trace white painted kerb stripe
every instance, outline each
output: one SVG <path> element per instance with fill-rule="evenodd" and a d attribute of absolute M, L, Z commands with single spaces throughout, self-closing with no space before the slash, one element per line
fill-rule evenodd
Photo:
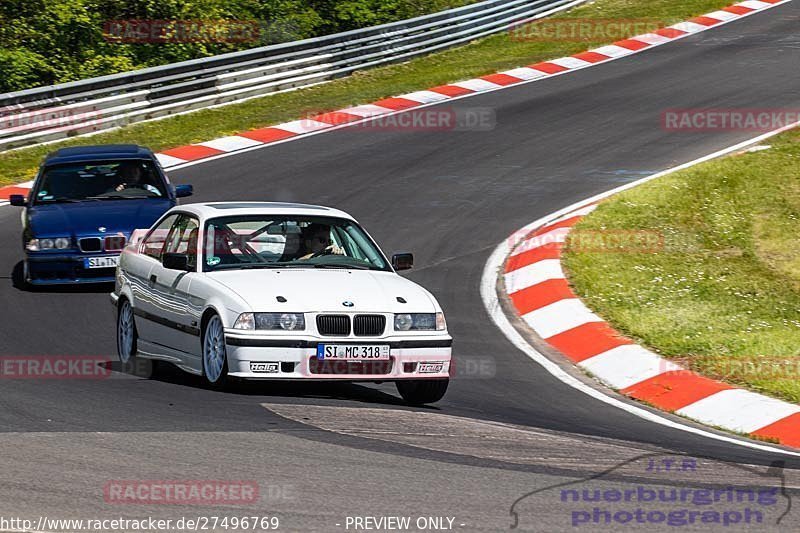
<path fill-rule="evenodd" d="M 526 67 L 521 67 L 502 72 L 500 73 L 525 80 L 529 80 L 538 78 L 546 76 L 546 74 L 538 70 Z"/>
<path fill-rule="evenodd" d="M 580 68 L 592 65 L 592 63 L 577 58 L 571 57 L 565 57 L 547 61 L 550 63 L 556 64 L 563 67 L 570 69 Z"/>
<path fill-rule="evenodd" d="M 750 433 L 800 411 L 800 406 L 792 404 L 751 392 L 739 389 L 731 389 L 718 392 L 678 410 L 677 413 L 710 425 L 717 426 L 744 433 Z"/>
<path fill-rule="evenodd" d="M 564 299 L 526 314 L 520 317 L 536 331 L 539 336 L 545 339 L 581 325 L 592 322 L 602 322 L 601 318 L 593 313 L 578 299 Z"/>
<path fill-rule="evenodd" d="M 580 362 L 579 365 L 613 388 L 622 389 L 669 371 L 683 370 L 680 366 L 664 359 L 652 352 L 640 346 L 631 344 L 617 347 Z"/>
<path fill-rule="evenodd" d="M 502 86 L 488 81 L 477 78 L 449 84 L 451 85 L 478 92 L 494 89 L 502 87 Z"/>
<path fill-rule="evenodd" d="M 197 144 L 225 152 L 230 152 L 262 144 L 262 142 L 239 136 L 228 136 Z"/>
<path fill-rule="evenodd" d="M 725 11 L 720 10 L 709 13 L 703 16 L 723 21 L 727 21 L 740 17 L 737 14 Z"/>
<path fill-rule="evenodd" d="M 545 281 L 552 279 L 564 279 L 564 274 L 559 259 L 545 259 L 505 274 L 504 278 L 507 293 L 510 294 Z"/>
<path fill-rule="evenodd" d="M 619 57 L 631 54 L 635 52 L 633 50 L 616 45 L 607 45 L 591 50 L 593 52 L 601 54 L 610 57 Z"/>
<path fill-rule="evenodd" d="M 279 124 L 271 127 L 299 134 L 315 131 L 331 127 L 331 124 L 321 122 L 310 119 L 302 119 Z"/>
<path fill-rule="evenodd" d="M 647 44 L 654 45 L 662 44 L 671 40 L 669 38 L 653 33 L 644 34 L 630 38 L 634 40 L 640 41 Z"/>
<path fill-rule="evenodd" d="M 449 99 L 449 97 L 440 93 L 424 90 L 400 95 L 397 97 L 421 103 L 431 103 Z"/>
<path fill-rule="evenodd" d="M 570 229 L 571 228 L 558 228 L 525 240 L 515 247 L 510 257 L 512 257 L 543 246 L 556 244 L 565 242 Z"/>
<path fill-rule="evenodd" d="M 164 168 L 169 167 L 181 164 L 186 163 L 186 160 L 171 156 L 161 153 L 154 154 Z"/>

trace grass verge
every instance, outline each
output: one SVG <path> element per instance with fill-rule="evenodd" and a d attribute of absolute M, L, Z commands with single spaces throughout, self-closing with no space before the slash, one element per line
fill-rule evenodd
<path fill-rule="evenodd" d="M 800 401 L 800 241 L 800 128 L 770 139 L 771 149 L 734 155 L 663 177 L 610 198 L 575 227 L 575 238 L 567 248 L 563 261 L 574 288 L 587 304 L 622 333 L 701 374 L 796 403 Z"/>
<path fill-rule="evenodd" d="M 59 147 L 105 143 L 135 143 L 147 146 L 156 151 L 207 140 L 281 122 L 353 105 L 371 102 L 386 97 L 448 83 L 576 53 L 605 44 L 617 39 L 575 42 L 567 41 L 537 41 L 514 39 L 507 32 L 479 40 L 467 45 L 399 64 L 359 72 L 349 77 L 306 89 L 266 96 L 241 103 L 146 123 L 141 123 L 87 137 L 71 139 L 51 144 L 0 153 L 0 186 L 32 179 L 43 156 Z M 612 19 L 655 19 L 667 25 L 729 5 L 731 0 L 596 0 L 559 15 L 553 18 Z"/>

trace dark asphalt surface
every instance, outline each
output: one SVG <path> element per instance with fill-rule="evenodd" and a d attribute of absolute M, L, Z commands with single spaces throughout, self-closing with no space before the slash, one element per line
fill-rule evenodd
<path fill-rule="evenodd" d="M 569 433 L 588 439 L 615 438 L 643 448 L 659 447 L 727 460 L 766 464 L 773 456 L 655 425 L 591 399 L 555 379 L 512 346 L 487 318 L 478 289 L 484 263 L 495 246 L 519 227 L 567 205 L 657 171 L 686 162 L 754 136 L 754 132 L 678 133 L 663 130 L 660 115 L 667 108 L 798 108 L 800 104 L 800 5 L 794 2 L 735 23 L 602 66 L 443 105 L 459 108 L 493 108 L 497 123 L 492 131 L 426 132 L 378 132 L 360 128 L 345 129 L 193 166 L 170 173 L 174 183 L 193 183 L 197 200 L 288 200 L 336 206 L 358 218 L 387 252 L 413 250 L 417 265 L 408 276 L 435 293 L 446 313 L 457 359 L 487 361 L 495 375 L 455 379 L 445 399 L 432 408 L 439 413 Z M 392 385 L 259 384 L 231 394 L 206 390 L 193 378 L 168 370 L 151 381 L 120 376 L 102 381 L 4 381 L 0 395 L 0 432 L 252 432 L 280 430 L 286 421 L 265 410 L 260 403 L 383 407 L 393 409 L 402 407 Z M 22 292 L 11 283 L 20 258 L 18 209 L 0 207 L 0 302 L 0 355 L 114 355 L 114 318 L 107 290 Z"/>

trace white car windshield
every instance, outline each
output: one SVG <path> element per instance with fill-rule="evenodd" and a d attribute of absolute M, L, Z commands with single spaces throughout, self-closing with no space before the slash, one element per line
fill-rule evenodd
<path fill-rule="evenodd" d="M 349 269 L 390 270 L 387 261 L 376 245 L 356 223 L 350 220 L 327 217 L 277 216 L 260 215 L 215 218 L 207 222 L 203 247 L 203 271 L 260 268 L 342 268 Z"/>

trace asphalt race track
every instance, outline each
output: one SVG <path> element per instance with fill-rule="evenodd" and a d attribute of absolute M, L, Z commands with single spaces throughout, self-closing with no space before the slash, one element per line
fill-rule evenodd
<path fill-rule="evenodd" d="M 261 485 L 262 499 L 255 507 L 215 509 L 216 514 L 279 515 L 283 530 L 344 531 L 346 516 L 395 514 L 455 517 L 456 530 L 496 530 L 510 527 L 509 508 L 517 498 L 539 487 L 584 477 L 645 453 L 682 453 L 714 459 L 720 483 L 757 477 L 753 472 L 721 461 L 762 466 L 781 458 L 789 469 L 800 468 L 800 459 L 761 452 L 656 425 L 592 399 L 557 380 L 512 346 L 488 318 L 478 291 L 483 266 L 494 247 L 515 230 L 566 205 L 655 172 L 698 158 L 756 135 L 745 131 L 706 133 L 667 132 L 661 126 L 661 112 L 669 108 L 800 108 L 800 4 L 792 2 L 728 25 L 604 65 L 542 81 L 442 104 L 460 109 L 492 108 L 497 122 L 491 131 L 381 131 L 347 128 L 185 168 L 169 174 L 175 183 L 193 183 L 197 200 L 288 200 L 334 206 L 353 213 L 387 252 L 413 250 L 417 262 L 409 277 L 434 292 L 445 310 L 457 360 L 464 369 L 482 369 L 453 380 L 445 400 L 428 409 L 406 409 L 392 385 L 302 384 L 256 384 L 228 393 L 206 390 L 196 378 L 165 368 L 151 380 L 115 373 L 111 379 L 91 381 L 4 380 L 0 384 L 1 516 L 91 517 L 204 514 L 193 507 L 114 505 L 103 502 L 103 484 L 113 479 L 255 479 Z M 97 289 L 23 292 L 14 283 L 21 257 L 18 208 L 0 209 L 0 302 L 0 355 L 115 355 L 114 317 L 105 286 Z M 543 500 L 528 507 L 519 527 L 544 531 L 569 529 L 569 517 Z M 796 472 L 786 470 L 787 486 L 800 486 Z M 800 524 L 797 508 L 780 525 Z"/>

